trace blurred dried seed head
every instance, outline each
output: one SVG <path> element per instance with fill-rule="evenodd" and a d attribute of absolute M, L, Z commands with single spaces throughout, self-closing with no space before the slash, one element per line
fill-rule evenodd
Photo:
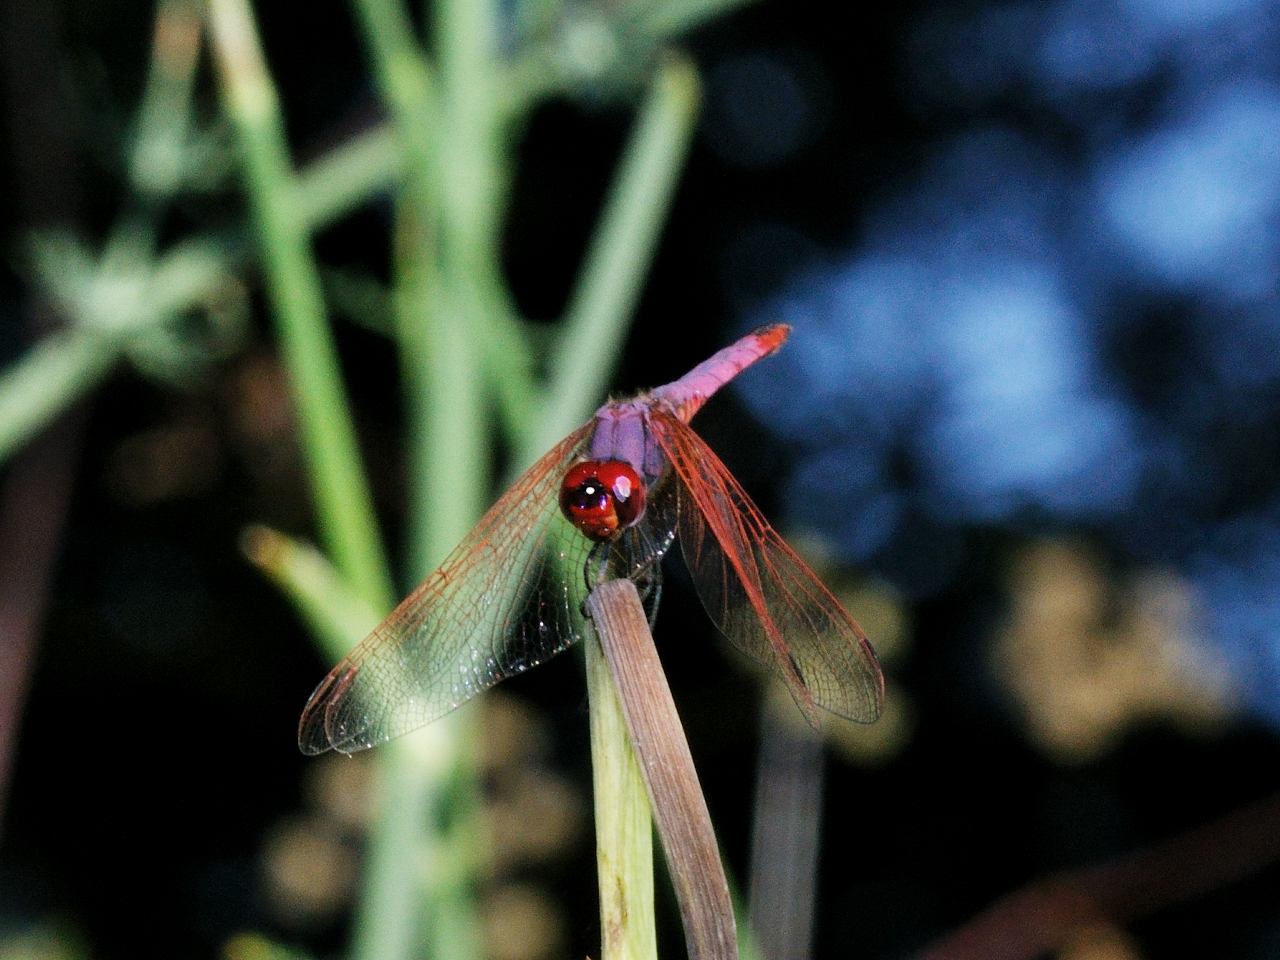
<path fill-rule="evenodd" d="M 1142 955 L 1135 941 L 1121 929 L 1105 923 L 1085 925 L 1074 933 L 1056 955 L 1057 960 L 1142 960 Z"/>
<path fill-rule="evenodd" d="M 478 726 L 480 735 L 480 767 L 486 774 L 494 774 L 519 765 L 544 762 L 550 754 L 551 734 L 545 718 L 522 699 L 497 690 L 488 693 L 483 700 L 484 717 Z"/>
<path fill-rule="evenodd" d="M 136 506 L 200 495 L 213 485 L 222 469 L 224 452 L 221 441 L 212 423 L 196 411 L 182 415 L 170 422 L 125 438 L 112 452 L 108 465 L 108 482 L 117 499 L 126 504 Z"/>
<path fill-rule="evenodd" d="M 492 960 L 543 960 L 547 958 L 564 956 L 566 952 L 565 924 L 555 902 L 543 892 L 523 884 L 507 884 L 496 888 L 484 896 L 481 905 L 485 955 Z"/>
<path fill-rule="evenodd" d="M 286 376 L 276 357 L 262 349 L 247 353 L 238 359 L 226 382 L 224 397 L 230 429 L 230 440 L 240 463 L 261 489 L 261 495 L 271 502 L 257 512 L 278 519 L 282 510 L 298 510 L 300 523 L 305 521 L 304 505 L 309 501 L 301 493 L 305 488 L 305 477 Z"/>
<path fill-rule="evenodd" d="M 359 858 L 353 845 L 332 825 L 318 818 L 305 817 L 281 821 L 265 840 L 262 862 L 264 894 L 274 914 L 284 924 L 293 928 L 306 928 L 329 920 L 349 905 L 355 891 Z"/>
<path fill-rule="evenodd" d="M 490 822 L 492 868 L 498 873 L 508 872 L 517 867 L 550 861 L 567 855 L 582 835 L 585 815 L 584 799 L 567 781 L 544 769 L 524 768 L 511 771 L 496 780 L 485 813 Z"/>
<path fill-rule="evenodd" d="M 1084 761 L 1106 751 L 1133 723 L 1155 719 L 1173 722 L 1188 730 L 1216 730 L 1234 707 L 1227 673 L 1194 638 L 1191 591 L 1171 574 L 1153 572 L 1110 579 L 1097 560 L 1080 547 L 1046 542 L 1026 549 L 1018 558 L 1011 575 L 1011 608 L 1007 623 L 998 634 L 995 649 L 997 669 L 1023 713 L 1031 736 L 1046 750 L 1065 760 Z"/>
<path fill-rule="evenodd" d="M 372 789 L 372 757 L 366 752 L 348 757 L 328 754 L 308 763 L 304 772 L 303 793 L 315 813 L 331 821 L 335 827 L 353 833 L 363 833 L 369 829 L 374 812 Z"/>

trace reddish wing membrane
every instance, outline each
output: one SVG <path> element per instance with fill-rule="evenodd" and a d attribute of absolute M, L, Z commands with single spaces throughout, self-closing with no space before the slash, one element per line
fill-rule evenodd
<path fill-rule="evenodd" d="M 581 456 L 592 426 L 590 422 L 569 435 L 521 476 L 441 565 L 325 678 L 310 697 L 300 720 L 299 745 L 304 754 L 317 754 L 331 749 L 350 754 L 409 732 L 445 714 L 484 689 L 540 663 L 571 645 L 584 634 L 581 606 L 586 593 L 583 571 L 591 544 L 561 517 L 557 500 L 558 487 L 567 468 Z"/>
<path fill-rule="evenodd" d="M 815 705 L 854 721 L 869 722 L 879 717 L 883 701 L 884 681 L 876 656 L 862 631 L 817 577 L 771 527 L 722 462 L 691 428 L 670 413 L 654 410 L 651 419 L 655 439 L 672 466 L 678 485 L 678 535 L 695 587 L 710 617 L 730 641 L 785 681 L 802 712 L 817 726 Z"/>

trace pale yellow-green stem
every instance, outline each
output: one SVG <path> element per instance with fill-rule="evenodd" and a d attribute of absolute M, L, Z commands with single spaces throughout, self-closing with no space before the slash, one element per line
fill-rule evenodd
<path fill-rule="evenodd" d="M 585 640 L 586 669 L 589 704 L 601 934 L 601 960 L 656 960 L 652 831 L 652 820 L 645 784 L 636 761 L 612 676 L 597 637 L 591 636 Z"/>

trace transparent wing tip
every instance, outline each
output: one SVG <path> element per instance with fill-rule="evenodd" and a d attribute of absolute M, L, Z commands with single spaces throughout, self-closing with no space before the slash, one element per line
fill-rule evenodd
<path fill-rule="evenodd" d="M 307 702 L 300 719 L 298 733 L 298 746 L 303 755 L 318 755 L 333 749 L 347 755 L 373 745 L 361 738 L 362 731 L 353 730 L 343 717 L 348 695 L 357 674 L 357 668 L 344 663 L 335 668 L 317 687 Z"/>
<path fill-rule="evenodd" d="M 883 710 L 885 694 L 885 680 L 877 659 L 868 643 L 862 645 L 867 658 L 860 676 L 851 677 L 834 690 L 823 690 L 815 688 L 804 675 L 800 663 L 789 652 L 786 666 L 780 671 L 795 702 L 814 731 L 822 731 L 822 711 L 859 723 L 870 724 L 879 719 Z"/>

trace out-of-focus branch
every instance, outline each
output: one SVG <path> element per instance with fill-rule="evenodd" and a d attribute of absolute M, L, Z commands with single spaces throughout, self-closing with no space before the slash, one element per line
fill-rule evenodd
<path fill-rule="evenodd" d="M 1280 859 L 1280 793 L 1160 844 L 1101 864 L 1048 877 L 1006 897 L 955 932 L 934 943 L 919 955 L 920 960 L 1033 960 L 1063 945 L 1082 925 L 1099 921 L 1130 921 L 1202 895 L 1250 875 Z"/>
<path fill-rule="evenodd" d="M 799 720 L 789 698 L 766 698 L 762 721 L 761 753 L 757 770 L 749 882 L 749 920 L 764 960 L 806 960 L 811 954 L 824 777 L 823 745 L 817 734 Z"/>
<path fill-rule="evenodd" d="M 44 615 L 52 569 L 62 537 L 82 417 L 73 411 L 12 463 L 0 494 L 0 820 L 3 816 L 12 761 L 37 640 Z M 74 221 L 81 201 L 65 87 L 49 80 L 48 64 L 57 62 L 60 40 L 59 5 L 30 0 L 8 4 L 0 10 L 0 48 L 5 118 L 13 159 L 13 185 L 19 221 L 26 227 L 50 228 Z M 61 320 L 38 302 L 29 301 L 26 310 L 32 334 L 45 334 Z"/>

